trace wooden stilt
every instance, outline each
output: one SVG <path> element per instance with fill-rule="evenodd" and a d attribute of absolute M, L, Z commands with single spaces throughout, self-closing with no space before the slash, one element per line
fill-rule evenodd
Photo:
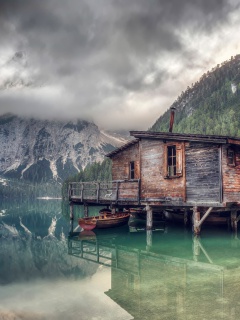
<path fill-rule="evenodd" d="M 148 204 L 146 207 L 147 215 L 146 228 L 147 230 L 151 230 L 153 225 L 153 216 L 152 209 Z"/>
<path fill-rule="evenodd" d="M 198 261 L 198 258 L 200 254 L 200 248 L 198 238 L 199 237 L 195 236 L 193 238 L 193 259 L 194 261 Z"/>
<path fill-rule="evenodd" d="M 235 209 L 236 210 L 232 210 L 231 213 L 231 227 L 234 232 L 237 233 L 237 226 L 238 222 L 237 215 L 237 210 Z"/>
<path fill-rule="evenodd" d="M 146 248 L 148 252 L 152 246 L 152 229 L 151 231 L 150 229 L 146 231 L 146 241 L 147 245 Z"/>
<path fill-rule="evenodd" d="M 184 210 L 184 226 L 186 227 L 188 223 L 188 213 L 186 207 Z"/>
<path fill-rule="evenodd" d="M 73 229 L 74 219 L 74 208 L 73 203 L 70 203 L 70 233 L 73 233 Z"/>
<path fill-rule="evenodd" d="M 194 235 L 199 235 L 200 233 L 201 227 L 199 225 L 200 217 L 200 213 L 198 209 L 198 207 L 193 207 L 193 214 L 192 218 L 193 222 L 193 231 Z"/>
<path fill-rule="evenodd" d="M 88 217 L 89 215 L 88 206 L 89 205 L 85 203 L 84 206 L 84 217 Z"/>

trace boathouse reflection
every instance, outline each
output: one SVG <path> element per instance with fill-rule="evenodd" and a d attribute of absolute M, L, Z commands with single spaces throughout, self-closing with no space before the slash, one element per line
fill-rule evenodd
<path fill-rule="evenodd" d="M 200 239 L 195 237 L 191 243 L 188 238 L 182 240 L 179 246 L 172 246 L 172 256 L 167 253 L 168 244 L 172 240 L 166 233 L 157 233 L 152 236 L 152 246 L 146 245 L 146 236 L 128 233 L 120 236 L 107 234 L 98 235 L 93 233 L 70 238 L 68 244 L 69 254 L 87 260 L 111 267 L 111 289 L 104 293 L 132 315 L 133 319 L 200 319 L 238 319 L 240 310 L 239 303 L 240 294 L 239 290 L 240 280 L 239 274 L 240 268 L 240 258 L 238 253 L 239 239 L 229 240 L 228 250 L 224 244 L 225 252 L 220 252 L 216 240 L 209 241 L 207 245 L 203 244 Z"/>

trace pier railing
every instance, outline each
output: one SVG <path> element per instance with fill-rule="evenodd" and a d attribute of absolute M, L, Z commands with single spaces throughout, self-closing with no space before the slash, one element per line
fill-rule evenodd
<path fill-rule="evenodd" d="M 140 180 L 115 180 L 117 181 L 99 182 L 73 182 L 69 183 L 69 201 L 77 201 L 82 203 L 87 202 L 101 203 L 116 202 L 140 202 Z"/>

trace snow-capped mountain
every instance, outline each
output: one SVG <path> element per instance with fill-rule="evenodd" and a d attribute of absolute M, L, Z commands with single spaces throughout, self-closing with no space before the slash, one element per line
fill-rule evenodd
<path fill-rule="evenodd" d="M 76 174 L 80 170 L 95 161 L 102 161 L 106 153 L 123 144 L 127 141 L 127 135 L 122 135 L 115 133 L 100 130 L 95 124 L 86 121 L 80 120 L 66 122 L 62 121 L 56 121 L 29 119 L 24 118 L 10 114 L 7 114 L 0 117 L 0 174 L 4 176 L 31 180 L 37 182 L 53 180 L 62 180 L 71 175 Z"/>

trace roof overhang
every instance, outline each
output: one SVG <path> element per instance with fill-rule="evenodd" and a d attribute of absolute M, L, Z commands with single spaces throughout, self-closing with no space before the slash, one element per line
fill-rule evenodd
<path fill-rule="evenodd" d="M 111 158 L 117 154 L 118 153 L 126 149 L 135 144 L 140 140 L 138 139 L 133 139 L 131 140 L 127 143 L 116 149 L 105 155 L 107 157 Z"/>
<path fill-rule="evenodd" d="M 141 139 L 153 139 L 169 141 L 175 141 L 196 142 L 206 143 L 219 144 L 227 144 L 240 145 L 240 138 L 236 137 L 213 135 L 189 134 L 185 134 L 166 132 L 160 132 L 140 131 L 130 131 L 130 135 L 136 139 L 131 140 L 125 144 L 109 153 L 105 156 L 110 158 L 122 151 L 137 143 Z"/>
<path fill-rule="evenodd" d="M 135 137 L 136 138 L 141 139 L 145 138 L 146 139 L 151 139 L 168 140 L 172 141 L 173 140 L 177 141 L 198 142 L 208 143 L 225 144 L 240 144 L 240 138 L 223 136 L 211 135 L 189 134 L 172 133 L 166 132 L 161 132 L 139 131 L 130 131 L 130 135 Z"/>

